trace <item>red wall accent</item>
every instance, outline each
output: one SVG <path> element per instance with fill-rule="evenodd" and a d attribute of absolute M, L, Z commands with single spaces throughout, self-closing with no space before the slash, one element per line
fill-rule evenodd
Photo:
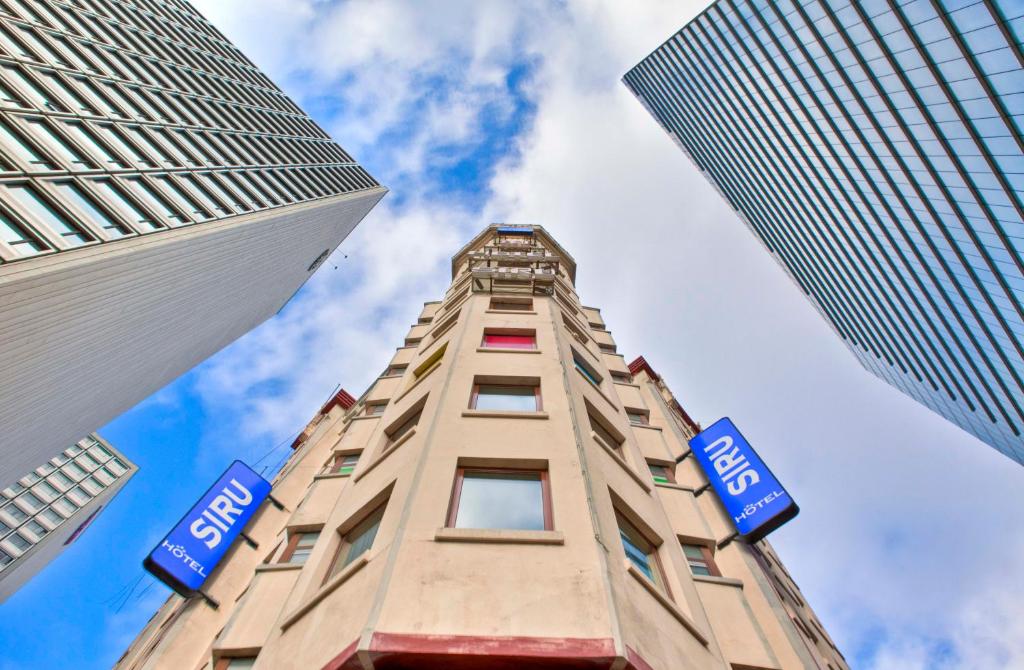
<path fill-rule="evenodd" d="M 610 670 L 617 658 L 612 638 L 555 638 L 521 637 L 457 636 L 411 634 L 374 633 L 370 644 L 369 655 L 376 670 L 525 670 Z M 356 654 L 358 640 L 352 643 L 321 669 L 323 670 L 363 670 Z M 633 650 L 627 647 L 627 663 L 623 670 L 655 670 Z"/>

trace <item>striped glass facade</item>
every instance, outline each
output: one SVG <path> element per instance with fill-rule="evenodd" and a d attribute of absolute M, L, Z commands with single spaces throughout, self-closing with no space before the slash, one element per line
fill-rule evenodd
<path fill-rule="evenodd" d="M 183 0 L 0 0 L 0 264 L 337 195 L 376 188 L 380 185 L 214 27 Z"/>
<path fill-rule="evenodd" d="M 866 368 L 1018 462 L 1024 463 L 1024 348 L 1024 138 L 1024 3 L 1008 0 L 775 0 L 719 0 L 624 76 L 625 82 L 785 268 Z"/>

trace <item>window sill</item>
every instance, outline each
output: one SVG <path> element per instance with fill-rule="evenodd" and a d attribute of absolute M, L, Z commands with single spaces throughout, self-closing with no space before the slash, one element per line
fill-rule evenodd
<path fill-rule="evenodd" d="M 691 487 L 683 485 L 676 483 L 667 482 L 663 483 L 659 482 L 655 482 L 655 486 L 665 488 L 683 491 L 685 492 L 694 493 L 695 490 Z"/>
<path fill-rule="evenodd" d="M 637 428 L 653 430 L 660 432 L 663 431 L 661 427 L 654 426 L 647 424 L 642 424 L 634 423 L 630 422 L 630 426 L 633 428 Z"/>
<path fill-rule="evenodd" d="M 623 457 L 610 447 L 593 431 L 591 431 L 591 438 L 604 449 L 611 457 L 635 482 L 641 486 L 645 492 L 650 493 L 651 489 L 650 485 L 623 459 Z"/>
<path fill-rule="evenodd" d="M 520 315 L 537 315 L 537 311 L 515 310 L 506 310 L 490 309 L 486 309 L 484 313 L 493 314 Z"/>
<path fill-rule="evenodd" d="M 403 436 L 383 450 L 377 458 L 364 470 L 354 477 L 353 481 L 356 482 L 360 480 L 374 469 L 396 450 L 410 439 L 416 434 L 416 429 L 414 426 Z"/>
<path fill-rule="evenodd" d="M 726 577 L 718 576 L 692 575 L 695 582 L 700 582 L 723 585 L 742 589 L 744 586 L 742 580 Z"/>
<path fill-rule="evenodd" d="M 333 577 L 307 602 L 285 618 L 281 625 L 282 632 L 287 630 L 331 593 L 349 579 L 369 562 L 370 558 L 367 552 L 358 558 Z"/>
<path fill-rule="evenodd" d="M 528 544 L 551 545 L 564 545 L 564 534 L 559 531 L 548 530 L 540 531 L 500 529 L 485 529 L 451 528 L 438 528 L 434 537 L 435 541 L 499 544 Z"/>
<path fill-rule="evenodd" d="M 301 570 L 305 564 L 277 563 L 274 564 L 262 564 L 256 567 L 255 572 L 266 572 L 289 571 L 296 571 Z"/>
<path fill-rule="evenodd" d="M 365 420 L 370 419 L 379 419 L 383 414 L 369 415 L 364 414 L 362 415 L 352 417 L 351 421 Z"/>
<path fill-rule="evenodd" d="M 346 478 L 351 477 L 353 473 L 324 473 L 313 476 L 314 481 L 319 480 L 325 479 Z"/>
<path fill-rule="evenodd" d="M 463 417 L 505 418 L 518 419 L 548 419 L 550 415 L 546 412 L 540 411 L 491 410 L 485 410 L 467 409 L 462 412 Z"/>
<path fill-rule="evenodd" d="M 524 349 L 510 348 L 488 347 L 479 347 L 475 350 L 480 353 L 502 353 L 525 354 L 540 354 L 543 352 L 538 349 Z"/>
<path fill-rule="evenodd" d="M 681 611 L 669 597 L 654 583 L 627 559 L 625 559 L 627 570 L 650 594 L 704 646 L 708 646 L 708 640 L 697 628 L 687 615 Z"/>

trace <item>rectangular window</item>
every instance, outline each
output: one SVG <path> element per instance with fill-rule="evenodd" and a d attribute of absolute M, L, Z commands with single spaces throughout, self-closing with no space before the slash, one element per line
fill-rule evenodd
<path fill-rule="evenodd" d="M 483 336 L 482 347 L 487 348 L 515 349 L 534 350 L 537 348 L 536 341 L 536 334 L 532 331 L 526 332 L 501 331 L 488 329 Z"/>
<path fill-rule="evenodd" d="M 127 167 L 123 160 L 114 155 L 96 136 L 81 123 L 66 123 L 64 127 L 69 131 L 71 135 L 77 139 L 81 145 L 87 147 L 94 155 L 98 155 L 107 169 L 114 168 L 122 168 Z"/>
<path fill-rule="evenodd" d="M 410 432 L 417 425 L 422 413 L 422 402 L 420 410 L 415 412 L 412 416 L 398 424 L 386 430 L 387 445 L 393 444 Z"/>
<path fill-rule="evenodd" d="M 36 512 L 45 507 L 45 504 L 35 495 L 31 492 L 26 492 L 18 498 L 20 502 L 32 512 Z"/>
<path fill-rule="evenodd" d="M 648 466 L 654 481 L 658 483 L 675 483 L 673 470 L 668 466 L 661 464 L 652 463 L 648 462 Z"/>
<path fill-rule="evenodd" d="M 96 226 L 103 229 L 113 239 L 127 236 L 132 233 L 124 225 L 114 219 L 98 206 L 94 200 L 77 185 L 71 182 L 62 182 L 54 184 L 58 192 L 84 213 L 89 220 Z"/>
<path fill-rule="evenodd" d="M 654 543 L 649 540 L 631 523 L 622 514 L 616 513 L 621 539 L 627 558 L 637 569 L 658 586 L 664 589 L 665 580 L 661 570 L 660 563 L 656 554 L 657 549 Z"/>
<path fill-rule="evenodd" d="M 592 430 L 596 434 L 598 439 L 607 447 L 621 456 L 622 452 L 623 439 L 618 437 L 607 427 L 603 420 L 598 418 L 592 410 L 588 415 Z"/>
<path fill-rule="evenodd" d="M 328 577 L 333 576 L 371 549 L 385 511 L 386 503 L 380 506 L 343 535 L 339 548 Z"/>
<path fill-rule="evenodd" d="M 447 527 L 462 528 L 527 530 L 549 530 L 553 528 L 551 514 L 550 493 L 547 471 L 523 471 L 519 470 L 458 468 L 447 523 Z"/>
<path fill-rule="evenodd" d="M 27 528 L 40 539 L 46 535 L 50 531 L 37 521 L 33 519 L 28 522 L 25 526 Z"/>
<path fill-rule="evenodd" d="M 145 211 L 126 195 L 119 186 L 115 186 L 110 180 L 99 180 L 94 182 L 99 190 L 107 195 L 111 203 L 130 221 L 139 226 L 141 230 L 146 231 L 157 230 L 163 227 L 155 220 L 154 216 Z"/>
<path fill-rule="evenodd" d="M 0 549 L 0 567 L 4 567 L 8 565 L 14 561 L 13 557 L 4 550 Z"/>
<path fill-rule="evenodd" d="M 329 472 L 337 474 L 351 474 L 358 462 L 360 457 L 360 453 L 351 453 L 349 454 L 335 454 L 329 468 Z"/>
<path fill-rule="evenodd" d="M 0 511 L 4 512 L 18 524 L 28 519 L 28 515 L 22 510 L 14 504 L 9 504 Z"/>
<path fill-rule="evenodd" d="M 66 517 L 72 516 L 78 508 L 78 505 L 74 503 L 71 499 L 65 497 L 54 502 L 52 506 L 60 512 Z"/>
<path fill-rule="evenodd" d="M 37 136 L 43 136 L 44 140 L 49 142 L 49 148 L 62 157 L 69 164 L 73 167 L 78 167 L 84 169 L 91 169 L 95 167 L 89 163 L 80 152 L 61 137 L 45 122 L 41 119 L 27 119 L 26 123 L 32 127 Z"/>
<path fill-rule="evenodd" d="M 307 560 L 313 549 L 320 535 L 320 531 L 294 533 L 291 537 L 278 563 L 300 564 L 304 564 Z"/>
<path fill-rule="evenodd" d="M 596 386 L 600 386 L 602 378 L 601 376 L 588 361 L 584 359 L 583 355 L 573 349 L 573 357 L 575 368 L 591 383 Z"/>
<path fill-rule="evenodd" d="M 48 508 L 43 510 L 39 516 L 47 520 L 51 525 L 55 527 L 61 524 L 64 519 L 58 514 L 51 509 Z"/>
<path fill-rule="evenodd" d="M 407 369 L 408 365 L 392 365 L 387 368 L 382 376 L 388 377 L 395 376 L 400 376 L 404 374 Z"/>
<path fill-rule="evenodd" d="M 475 384 L 469 409 L 529 412 L 538 412 L 542 410 L 542 405 L 539 385 L 510 385 L 488 384 Z"/>
<path fill-rule="evenodd" d="M 627 408 L 626 411 L 627 416 L 631 424 L 636 425 L 649 425 L 649 413 L 645 411 Z"/>
<path fill-rule="evenodd" d="M 710 550 L 707 546 L 699 545 L 683 544 L 682 546 L 690 569 L 692 574 L 706 576 L 722 576 L 716 565 Z"/>
<path fill-rule="evenodd" d="M 439 347 L 428 357 L 414 369 L 414 376 L 418 379 L 423 377 L 439 365 L 447 347 L 447 342 Z"/>
<path fill-rule="evenodd" d="M 370 403 L 366 404 L 364 414 L 367 416 L 375 416 L 383 414 L 386 410 L 387 404 L 386 402 L 382 403 Z"/>
<path fill-rule="evenodd" d="M 54 170 L 53 164 L 49 161 L 32 145 L 28 142 L 16 131 L 5 123 L 0 123 L 0 143 L 15 155 L 29 165 L 31 170 Z"/>
<path fill-rule="evenodd" d="M 533 311 L 533 300 L 528 298 L 524 299 L 505 297 L 495 297 L 490 300 L 489 309 L 493 310 L 508 311 Z"/>
<path fill-rule="evenodd" d="M 30 213 L 43 223 L 47 225 L 69 245 L 73 247 L 83 245 L 93 240 L 76 227 L 59 211 L 43 198 L 39 194 L 33 187 L 26 185 L 13 185 L 8 187 L 8 192 Z"/>
<path fill-rule="evenodd" d="M 82 478 L 87 474 L 75 462 L 68 462 L 63 467 L 64 472 L 77 480 Z"/>
<path fill-rule="evenodd" d="M 33 255 L 47 249 L 38 241 L 24 228 L 13 221 L 4 213 L 0 211 L 0 239 L 7 243 L 17 255 L 25 257 Z"/>
<path fill-rule="evenodd" d="M 28 550 L 33 545 L 19 533 L 15 532 L 7 536 L 6 540 L 9 544 L 17 549 L 22 553 Z"/>

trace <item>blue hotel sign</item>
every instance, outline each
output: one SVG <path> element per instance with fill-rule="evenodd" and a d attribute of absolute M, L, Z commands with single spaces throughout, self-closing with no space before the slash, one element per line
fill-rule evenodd
<path fill-rule="evenodd" d="M 236 460 L 144 560 L 144 567 L 155 576 L 183 596 L 195 595 L 255 512 L 270 494 L 272 485 L 240 461 Z"/>
<path fill-rule="evenodd" d="M 800 509 L 728 417 L 722 418 L 689 441 L 690 447 L 730 516 L 739 535 L 748 541 L 753 542 L 761 539 L 797 515 Z"/>

